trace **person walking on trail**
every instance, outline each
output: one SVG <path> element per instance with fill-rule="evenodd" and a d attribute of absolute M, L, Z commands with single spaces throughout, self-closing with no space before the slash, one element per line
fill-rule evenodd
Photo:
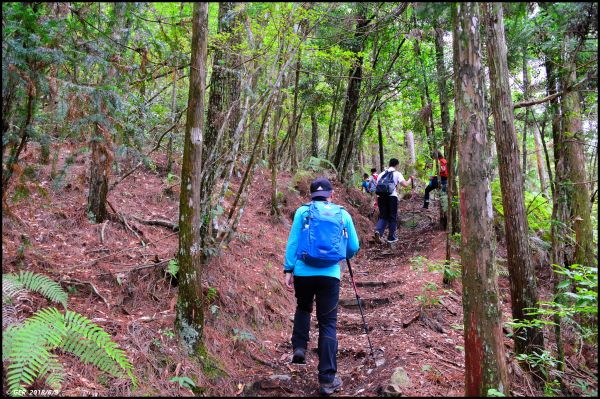
<path fill-rule="evenodd" d="M 401 173 L 395 169 L 399 163 L 398 159 L 392 158 L 389 162 L 389 166 L 382 175 L 380 174 L 376 190 L 377 198 L 377 202 L 379 210 L 379 217 L 375 228 L 374 237 L 377 242 L 381 243 L 386 227 L 389 227 L 388 238 L 387 242 L 392 243 L 398 240 L 396 235 L 398 202 L 397 185 L 400 184 L 404 187 L 407 187 L 413 179 L 412 175 L 407 182 Z"/>
<path fill-rule="evenodd" d="M 375 189 L 377 186 L 377 169 L 371 167 L 371 177 L 365 173 L 363 175 L 363 187 L 365 187 L 365 193 L 373 195 L 373 207 L 368 217 L 372 217 L 377 209 L 377 196 L 375 196 Z M 366 188 L 364 182 L 366 178 Z"/>
<path fill-rule="evenodd" d="M 377 169 L 375 168 L 371 168 L 371 175 L 369 178 L 369 187 L 373 188 L 371 192 L 374 192 L 375 187 L 377 183 L 378 178 Z"/>
<path fill-rule="evenodd" d="M 364 173 L 363 176 L 363 180 L 361 184 L 361 189 L 363 189 L 365 193 L 369 194 L 370 193 L 369 180 L 369 175 L 366 173 Z"/>
<path fill-rule="evenodd" d="M 442 187 L 442 192 L 446 193 L 448 175 L 447 162 L 440 151 L 437 153 L 440 170 L 441 183 Z M 430 200 L 430 192 L 435 189 L 439 187 L 437 175 L 432 175 L 428 178 L 430 179 L 429 185 L 425 189 L 423 209 L 428 209 L 429 204 Z"/>
<path fill-rule="evenodd" d="M 318 378 L 321 395 L 328 396 L 342 387 L 342 381 L 337 375 L 337 354 L 338 346 L 336 328 L 341 272 L 340 260 L 352 258 L 360 248 L 357 234 L 351 216 L 343 207 L 332 203 L 333 187 L 327 178 L 317 178 L 310 184 L 311 202 L 300 206 L 296 211 L 287 242 L 284 267 L 285 285 L 288 290 L 294 290 L 297 303 L 291 340 L 293 351 L 292 363 L 304 364 L 309 336 L 311 315 L 314 301 L 316 302 L 316 311 L 319 329 L 318 348 Z"/>

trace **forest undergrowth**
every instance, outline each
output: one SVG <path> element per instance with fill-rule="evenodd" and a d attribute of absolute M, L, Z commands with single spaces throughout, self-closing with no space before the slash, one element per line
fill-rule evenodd
<path fill-rule="evenodd" d="M 155 169 L 141 168 L 107 196 L 113 217 L 101 224 L 93 224 L 85 213 L 88 159 L 76 145 L 63 145 L 56 168 L 65 171 L 61 180 L 50 178 L 51 166 L 30 162 L 18 179 L 3 215 L 2 254 L 3 273 L 25 270 L 41 273 L 61 283 L 69 295 L 69 308 L 83 314 L 109 332 L 133 363 L 138 384 L 107 378 L 94 367 L 82 365 L 75 357 L 60 354 L 66 373 L 61 396 L 194 396 L 312 396 L 318 394 L 315 316 L 312 325 L 306 366 L 290 365 L 291 351 L 290 338 L 295 304 L 293 294 L 284 288 L 281 269 L 293 211 L 308 199 L 308 184 L 316 174 L 307 172 L 295 177 L 283 171 L 277 185 L 281 193 L 282 220 L 274 221 L 270 215 L 269 170 L 258 169 L 251 186 L 250 197 L 234 242 L 210 263 L 203 275 L 206 307 L 205 352 L 199 364 L 191 360 L 180 350 L 173 327 L 177 294 L 177 279 L 167 271 L 177 251 L 177 232 L 165 225 L 149 224 L 158 220 L 176 223 L 178 218 L 179 188 L 164 176 L 165 158 L 158 154 L 153 158 Z M 343 272 L 338 321 L 338 372 L 345 385 L 339 396 L 462 396 L 464 392 L 464 358 L 460 272 L 456 270 L 449 286 L 442 283 L 441 261 L 445 258 L 445 232 L 438 229 L 438 201 L 428 211 L 420 208 L 422 195 L 407 196 L 399 202 L 399 242 L 392 247 L 375 243 L 371 237 L 374 219 L 368 219 L 373 200 L 355 188 L 346 189 L 334 180 L 335 202 L 344 206 L 353 217 L 362 246 L 352 265 L 376 357 L 373 362 L 348 272 Z M 597 358 L 584 343 L 579 351 L 567 344 L 565 381 L 574 396 L 588 393 L 582 389 L 597 389 Z M 513 396 L 544 396 L 544 387 L 535 383 L 515 360 L 508 328 L 504 330 Z M 511 313 L 509 284 L 505 272 L 499 278 L 503 322 L 508 321 Z M 19 317 L 24 319 L 46 304 L 45 298 L 33 293 Z M 548 299 L 552 291 L 548 272 L 537 268 L 541 297 Z M 38 149 L 31 144 L 22 158 L 33 160 L 39 156 Z M 496 250 L 500 261 L 507 256 L 501 239 Z M 73 164 L 64 163 L 73 154 Z M 458 261 L 457 247 L 452 256 Z"/>

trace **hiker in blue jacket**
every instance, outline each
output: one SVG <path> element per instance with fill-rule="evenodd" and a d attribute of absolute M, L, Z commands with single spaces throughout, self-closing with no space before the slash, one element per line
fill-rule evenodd
<path fill-rule="evenodd" d="M 305 363 L 305 353 L 307 349 L 313 301 L 316 301 L 316 310 L 319 329 L 318 350 L 319 359 L 318 374 L 321 395 L 327 396 L 341 388 L 343 382 L 337 375 L 337 339 L 336 328 L 341 272 L 340 259 L 353 257 L 359 251 L 359 240 L 350 214 L 344 209 L 332 203 L 333 187 L 327 178 L 317 178 L 310 185 L 312 203 L 297 208 L 287 242 L 284 267 L 285 283 L 288 290 L 294 290 L 297 301 L 291 342 L 293 347 L 292 363 Z M 333 259 L 337 256 L 339 260 L 319 260 L 318 252 L 330 247 L 334 249 L 330 251 Z M 332 221 L 328 226 L 318 218 L 328 214 Z M 313 243 L 318 253 L 312 257 L 310 247 Z M 309 233 L 313 239 L 311 245 L 306 238 Z M 315 223 L 315 219 L 318 223 L 311 225 L 317 230 L 311 231 L 310 223 Z"/>

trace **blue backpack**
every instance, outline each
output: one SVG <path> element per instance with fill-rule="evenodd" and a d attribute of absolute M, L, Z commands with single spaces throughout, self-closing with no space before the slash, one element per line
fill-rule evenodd
<path fill-rule="evenodd" d="M 315 267 L 326 267 L 330 266 L 334 263 L 346 258 L 346 250 L 348 238 L 348 234 L 343 219 L 342 211 L 343 207 L 330 203 L 325 203 L 325 209 L 320 210 L 314 201 L 309 204 L 304 204 L 310 208 L 304 213 L 302 225 L 296 257 L 308 265 Z"/>

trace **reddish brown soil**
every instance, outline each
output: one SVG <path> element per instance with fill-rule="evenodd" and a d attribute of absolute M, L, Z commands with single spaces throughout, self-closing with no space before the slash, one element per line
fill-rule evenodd
<path fill-rule="evenodd" d="M 101 224 L 92 224 L 85 214 L 87 191 L 87 154 L 79 154 L 67 171 L 64 189 L 54 190 L 49 167 L 35 164 L 36 151 L 29 149 L 25 154 L 26 163 L 35 165 L 34 178 L 21 178 L 19 185 L 27 188 L 31 194 L 17 203 L 9 199 L 10 209 L 3 215 L 2 273 L 27 270 L 43 273 L 57 280 L 75 279 L 92 283 L 109 306 L 86 286 L 71 285 L 68 306 L 100 324 L 129 355 L 140 383 L 136 389 L 128 382 L 104 378 L 92 366 L 83 366 L 73 357 L 61 356 L 68 374 L 61 394 L 67 396 L 95 395 L 106 396 L 193 396 L 193 391 L 169 380 L 176 376 L 189 376 L 206 396 L 317 396 L 317 334 L 313 323 L 306 366 L 290 365 L 290 338 L 295 305 L 293 293 L 283 287 L 282 263 L 293 211 L 308 198 L 308 183 L 312 175 L 294 184 L 290 173 L 282 173 L 277 188 L 284 193 L 281 221 L 270 217 L 270 180 L 268 171 L 259 170 L 253 180 L 249 199 L 235 240 L 202 273 L 211 301 L 207 301 L 204 337 L 209 356 L 201 365 L 190 360 L 179 348 L 173 330 L 177 287 L 170 284 L 162 269 L 151 265 L 174 257 L 178 247 L 177 234 L 164 227 L 141 225 L 130 218 L 178 220 L 178 187 L 171 193 L 165 190 L 169 185 L 161 171 L 166 159 L 157 155 L 158 172 L 141 168 L 109 194 L 109 203 L 143 233 L 144 244 L 121 224 L 111 221 Z M 422 196 L 400 201 L 399 216 L 411 215 L 413 208 L 420 223 L 415 228 L 399 227 L 399 242 L 392 248 L 372 242 L 373 221 L 368 216 L 373 202 L 357 189 L 345 189 L 335 181 L 335 202 L 343 205 L 352 214 L 361 242 L 361 251 L 351 263 L 360 295 L 368 304 L 372 298 L 390 302 L 365 308 L 364 316 L 370 328 L 369 336 L 378 357 L 386 362 L 377 368 L 369 358 L 369 348 L 358 309 L 340 308 L 338 320 L 338 369 L 345 386 L 338 396 L 379 396 L 396 367 L 404 367 L 413 385 L 404 391 L 404 396 L 462 396 L 464 392 L 464 359 L 460 278 L 444 288 L 441 273 L 427 271 L 410 261 L 420 255 L 435 260 L 445 259 L 445 233 L 436 229 L 438 210 L 436 201 L 429 211 L 420 210 Z M 539 395 L 511 360 L 512 391 L 517 395 Z M 431 296 L 441 298 L 443 303 L 423 308 L 416 299 L 430 281 L 438 286 Z M 507 278 L 500 277 L 501 295 L 505 319 L 510 315 L 510 298 Z M 343 273 L 341 299 L 350 303 L 356 298 L 347 272 Z M 63 146 L 56 169 L 62 169 L 68 152 L 75 153 L 76 146 Z M 49 303 L 35 294 L 32 311 Z M 364 282 L 387 282 L 386 286 L 367 287 Z M 289 382 L 272 379 L 273 375 L 290 376 Z M 510 338 L 506 338 L 507 350 L 511 345 Z M 423 316 L 412 322 L 417 313 Z M 547 282 L 540 285 L 547 291 Z"/>

